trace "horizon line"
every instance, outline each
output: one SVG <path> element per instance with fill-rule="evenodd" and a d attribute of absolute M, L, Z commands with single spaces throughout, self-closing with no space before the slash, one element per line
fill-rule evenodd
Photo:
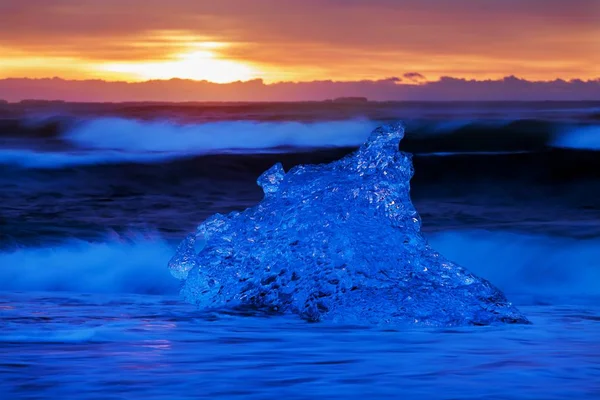
<path fill-rule="evenodd" d="M 451 75 L 442 75 L 438 79 L 432 80 L 424 79 L 418 82 L 408 79 L 404 79 L 394 76 L 378 79 L 345 80 L 325 79 L 318 80 L 278 81 L 269 82 L 262 78 L 256 78 L 245 80 L 239 80 L 228 82 L 216 82 L 208 80 L 199 80 L 187 78 L 179 78 L 138 80 L 129 81 L 125 80 L 114 80 L 98 78 L 72 79 L 59 76 L 37 77 L 1 77 L 0 81 L 17 80 L 22 80 L 41 81 L 48 80 L 72 82 L 95 82 L 114 83 L 137 84 L 157 82 L 168 82 L 177 81 L 199 83 L 207 83 L 221 86 L 233 84 L 246 83 L 260 83 L 266 86 L 281 84 L 331 83 L 356 83 L 369 82 L 378 83 L 389 82 L 397 85 L 418 86 L 422 86 L 427 84 L 440 82 L 445 79 L 449 79 L 467 82 L 497 82 L 509 80 L 515 80 L 524 82 L 539 83 L 565 82 L 567 83 L 580 82 L 589 83 L 600 82 L 600 76 L 588 79 L 576 78 L 566 79 L 558 77 L 553 79 L 541 80 L 531 80 L 511 74 L 496 79 L 488 78 L 484 79 L 455 77 Z"/>

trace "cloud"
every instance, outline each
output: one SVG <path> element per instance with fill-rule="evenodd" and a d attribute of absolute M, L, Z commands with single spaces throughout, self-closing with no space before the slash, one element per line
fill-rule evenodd
<path fill-rule="evenodd" d="M 32 0 L 22 1 L 0 0 L 0 48 L 3 54 L 21 52 L 27 56 L 77 58 L 83 63 L 96 63 L 167 59 L 187 49 L 190 44 L 205 40 L 231 43 L 229 47 L 220 51 L 219 56 L 261 66 L 267 81 L 324 79 L 332 77 L 351 80 L 375 79 L 409 71 L 419 71 L 433 80 L 447 73 L 462 77 L 497 78 L 507 74 L 517 74 L 533 79 L 593 77 L 600 60 L 600 52 L 594 51 L 600 30 L 597 20 L 600 3 L 594 0 L 488 0 L 481 2 L 470 0 L 363 0 L 171 0 L 167 2 L 156 0 Z M 35 76 L 69 75 L 84 78 L 86 73 L 76 74 L 48 64 Z M 0 71 L 1 76 L 10 76 L 6 71 Z"/>
<path fill-rule="evenodd" d="M 60 79 L 0 79 L 0 92 L 5 99 L 13 102 L 28 99 L 63 100 L 85 102 L 159 101 L 299 101 L 322 100 L 340 97 L 366 97 L 371 100 L 438 101 L 547 100 L 600 100 L 600 79 L 586 80 L 575 80 L 531 81 L 511 76 L 496 80 L 481 80 L 465 79 L 445 76 L 438 81 L 425 82 L 419 85 L 404 84 L 397 78 L 377 80 L 343 81 L 284 82 L 267 84 L 261 79 L 225 84 L 177 79 L 134 83 L 93 80 L 76 81 Z"/>
<path fill-rule="evenodd" d="M 403 74 L 403 77 L 411 81 L 416 83 L 418 82 L 422 82 L 427 80 L 425 76 L 417 72 L 410 72 Z"/>

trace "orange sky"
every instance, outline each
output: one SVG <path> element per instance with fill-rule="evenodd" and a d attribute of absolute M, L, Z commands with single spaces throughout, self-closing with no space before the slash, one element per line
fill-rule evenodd
<path fill-rule="evenodd" d="M 0 77 L 53 77 L 136 81 L 176 77 L 221 82 L 262 78 L 267 82 L 287 81 L 379 79 L 417 71 L 433 81 L 444 75 L 467 78 L 484 79 L 515 75 L 531 80 L 570 79 L 590 79 L 600 77 L 600 0 L 251 0 L 0 0 Z"/>

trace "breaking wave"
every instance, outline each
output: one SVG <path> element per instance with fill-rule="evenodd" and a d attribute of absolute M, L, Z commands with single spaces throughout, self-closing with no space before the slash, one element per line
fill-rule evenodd
<path fill-rule="evenodd" d="M 66 168 L 76 166 L 83 166 L 105 164 L 138 163 L 153 163 L 160 162 L 194 155 L 179 154 L 175 154 L 167 152 L 145 153 L 131 153 L 111 150 L 101 151 L 44 151 L 24 149 L 0 149 L 0 164 L 5 164 L 25 168 L 52 169 Z"/>
<path fill-rule="evenodd" d="M 572 129 L 563 133 L 557 137 L 553 144 L 553 146 L 561 148 L 566 148 L 584 150 L 600 150 L 600 126 L 586 126 Z"/>
<path fill-rule="evenodd" d="M 7 252 L 0 253 L 0 290 L 23 291 L 45 291 L 97 293 L 172 294 L 177 292 L 178 286 L 171 278 L 166 265 L 172 254 L 174 248 L 161 238 L 150 238 L 139 235 L 129 239 L 115 238 L 102 242 L 91 242 L 73 239 L 57 246 L 50 247 L 22 248 Z"/>
<path fill-rule="evenodd" d="M 600 279 L 600 238 L 583 240 L 571 238 L 503 232 L 478 231 L 447 232 L 430 235 L 430 243 L 448 258 L 466 267 L 476 274 L 489 280 L 506 293 L 574 296 L 585 295 L 600 295 L 600 287 L 597 283 Z"/>
<path fill-rule="evenodd" d="M 141 121 L 118 118 L 108 118 L 87 121 L 65 135 L 66 139 L 82 148 L 131 152 L 167 152 L 187 155 L 188 154 L 219 153 L 224 151 L 253 152 L 263 150 L 291 147 L 295 148 L 334 147 L 359 146 L 366 138 L 369 131 L 375 126 L 375 122 L 359 120 L 307 123 L 293 122 L 251 122 L 247 121 L 215 122 L 199 124 L 178 124 L 167 121 Z"/>
<path fill-rule="evenodd" d="M 257 154 L 303 152 L 315 149 L 356 148 L 365 140 L 368 133 L 382 122 L 363 119 L 309 122 L 287 121 L 229 121 L 190 123 L 182 123 L 169 120 L 142 120 L 118 117 L 104 117 L 69 121 L 53 119 L 36 123 L 0 124 L 0 164 L 21 168 L 58 169 L 82 166 L 118 164 L 149 164 L 216 154 Z M 554 148 L 564 148 L 578 150 L 600 150 L 600 128 L 597 124 L 583 126 L 539 120 L 473 120 L 469 118 L 449 121 L 427 120 L 406 120 L 407 134 L 401 146 L 403 150 L 419 155 L 442 155 L 447 156 L 477 154 L 502 154 L 538 152 Z"/>
<path fill-rule="evenodd" d="M 166 266 L 176 246 L 159 237 L 147 237 L 139 235 L 129 239 L 115 238 L 100 242 L 72 240 L 53 247 L 20 248 L 13 251 L 0 253 L 0 290 L 23 291 L 58 291 L 96 293 L 177 294 L 179 283 L 171 277 Z M 507 294 L 562 296 L 600 295 L 600 238 L 584 240 L 568 238 L 505 232 L 475 231 L 449 231 L 428 235 L 429 242 L 449 259 L 461 264 L 475 274 L 489 280 Z"/>
<path fill-rule="evenodd" d="M 45 150 L 38 147 L 5 148 L 0 150 L 0 163 L 25 168 L 59 168 L 103 164 L 136 163 L 154 163 L 211 154 L 253 154 L 286 152 L 292 149 L 331 148 L 358 146 L 366 137 L 365 132 L 371 132 L 376 122 L 360 120 L 308 123 L 292 122 L 250 122 L 246 121 L 218 122 L 198 124 L 179 124 L 167 121 L 143 121 L 119 118 L 101 118 L 81 122 L 73 125 L 58 137 L 65 146 L 59 150 Z"/>

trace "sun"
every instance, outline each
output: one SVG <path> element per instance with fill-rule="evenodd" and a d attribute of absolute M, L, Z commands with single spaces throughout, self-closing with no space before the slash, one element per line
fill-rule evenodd
<path fill-rule="evenodd" d="M 225 44 L 214 42 L 204 42 L 196 45 L 194 50 L 179 54 L 166 61 L 114 63 L 103 65 L 102 70 L 121 75 L 129 80 L 170 79 L 174 78 L 198 80 L 204 80 L 216 83 L 228 83 L 236 81 L 246 81 L 259 77 L 259 71 L 247 64 L 238 61 L 221 58 L 216 50 L 226 46 Z"/>

